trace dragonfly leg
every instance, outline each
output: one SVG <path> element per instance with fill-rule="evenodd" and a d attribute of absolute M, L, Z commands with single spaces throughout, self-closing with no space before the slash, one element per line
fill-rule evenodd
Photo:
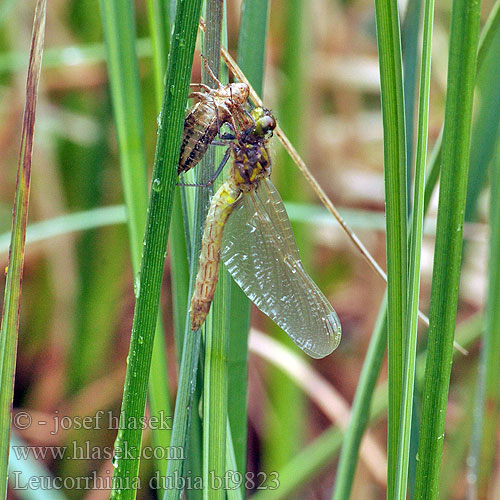
<path fill-rule="evenodd" d="M 214 90 L 213 89 L 207 85 L 202 83 L 192 83 L 191 82 L 190 87 L 195 88 L 200 88 L 207 92 L 208 93 L 209 93 Z"/>
<path fill-rule="evenodd" d="M 219 112 L 218 107 L 214 98 L 214 104 L 216 120 L 217 131 L 217 135 L 219 136 L 220 139 L 220 129 L 221 125 L 219 116 Z"/>
<path fill-rule="evenodd" d="M 222 83 L 219 81 L 210 67 L 206 58 L 202 55 L 201 56 L 205 69 L 210 78 L 212 79 L 219 89 L 223 87 Z"/>
<path fill-rule="evenodd" d="M 220 138 L 219 140 L 215 140 L 211 142 L 211 145 L 220 146 L 228 146 L 235 138 L 236 137 L 232 134 L 223 134 Z"/>
<path fill-rule="evenodd" d="M 245 109 L 243 109 L 243 112 L 249 117 L 253 124 L 253 127 L 250 129 L 246 129 L 244 132 L 245 135 L 251 133 L 256 126 L 257 125 L 255 120 L 249 112 Z"/>
<path fill-rule="evenodd" d="M 215 181 L 220 174 L 227 163 L 230 155 L 230 149 L 228 148 L 223 157 L 218 167 L 211 178 L 205 183 L 177 183 L 177 185 L 185 187 L 208 187 L 212 186 Z"/>
<path fill-rule="evenodd" d="M 251 133 L 256 127 L 256 123 L 254 119 L 248 111 L 242 108 L 243 113 L 251 119 L 252 127 L 244 128 L 242 132 L 239 127 L 233 114 L 230 115 L 230 121 L 229 123 L 234 132 L 236 138 L 244 137 Z M 241 123 L 242 119 L 240 122 Z"/>
<path fill-rule="evenodd" d="M 190 99 L 194 99 L 201 100 L 206 99 L 206 94 L 202 92 L 193 92 L 188 95 L 189 100 Z"/>

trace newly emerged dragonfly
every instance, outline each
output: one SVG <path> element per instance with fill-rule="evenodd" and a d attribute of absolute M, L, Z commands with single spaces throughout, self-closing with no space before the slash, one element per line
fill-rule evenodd
<path fill-rule="evenodd" d="M 178 174 L 185 172 L 194 167 L 201 159 L 219 132 L 222 125 L 226 123 L 230 124 L 235 134 L 241 129 L 246 129 L 254 125 L 253 121 L 249 113 L 245 110 L 244 105 L 248 100 L 249 94 L 249 87 L 244 83 L 235 83 L 224 85 L 218 80 L 208 65 L 205 59 L 203 59 L 208 74 L 216 84 L 218 88 L 214 89 L 202 84 L 192 84 L 201 88 L 205 92 L 192 92 L 189 96 L 197 101 L 189 110 L 185 119 L 183 136 L 178 167 Z"/>
<path fill-rule="evenodd" d="M 341 326 L 337 315 L 327 299 L 303 268 L 290 223 L 281 198 L 270 180 L 271 164 L 267 143 L 276 125 L 275 119 L 266 108 L 255 108 L 251 113 L 256 125 L 230 142 L 225 158 L 231 157 L 232 163 L 229 176 L 212 198 L 204 229 L 198 272 L 191 304 L 191 324 L 193 332 L 198 330 L 204 322 L 210 308 L 218 277 L 218 266 L 221 258 L 237 283 L 256 306 L 285 331 L 300 348 L 313 358 L 321 358 L 331 353 L 340 344 Z"/>

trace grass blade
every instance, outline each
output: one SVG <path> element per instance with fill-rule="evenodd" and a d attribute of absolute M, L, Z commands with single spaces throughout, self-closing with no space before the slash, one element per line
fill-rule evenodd
<path fill-rule="evenodd" d="M 233 475 L 229 484 L 229 488 L 227 491 L 227 496 L 228 500 L 244 500 L 244 496 L 242 492 L 242 488 L 237 487 L 238 485 L 237 480 L 245 476 L 238 476 L 239 469 L 238 468 L 238 464 L 236 462 L 236 457 L 234 453 L 235 448 L 233 443 L 230 424 L 228 418 L 227 424 L 226 459 L 228 471 L 232 471 Z"/>
<path fill-rule="evenodd" d="M 123 189 L 128 216 L 127 220 L 132 264 L 134 276 L 138 276 L 147 210 L 147 183 L 142 109 L 139 85 L 139 74 L 135 48 L 136 44 L 133 7 L 131 3 L 117 0 L 101 3 L 102 18 L 106 40 L 107 57 L 113 104 L 114 117 L 116 125 L 120 155 L 120 165 Z M 149 391 L 149 402 L 152 417 L 161 419 L 161 411 L 171 415 L 170 399 L 165 381 L 168 375 L 165 359 L 164 337 L 161 319 L 156 323 Z M 170 429 L 153 429 L 153 445 L 160 447 L 168 447 L 170 443 Z M 157 468 L 163 475 L 166 471 L 166 458 L 156 460 Z"/>
<path fill-rule="evenodd" d="M 166 71 L 169 47 L 170 20 L 169 13 L 170 6 L 168 0 L 147 0 L 147 4 L 148 18 L 151 36 L 151 42 L 153 53 L 155 91 L 158 112 L 161 108 L 162 98 L 164 91 L 164 77 Z"/>
<path fill-rule="evenodd" d="M 477 380 L 475 367 L 471 367 L 467 372 L 465 377 L 458 389 L 461 401 L 462 415 L 459 421 L 455 425 L 461 432 L 456 432 L 449 438 L 446 448 L 446 458 L 443 462 L 443 466 L 440 477 L 440 497 L 444 499 L 452 499 L 457 489 L 457 470 L 461 474 L 463 470 L 463 466 L 467 456 L 468 449 L 473 431 L 473 420 L 470 415 L 473 415 L 475 399 L 475 387 Z"/>
<path fill-rule="evenodd" d="M 190 72 L 192 63 L 201 3 L 181 0 L 177 4 L 176 19 L 166 80 L 167 84 L 163 102 L 153 171 L 153 177 L 139 279 L 136 280 L 136 302 L 122 407 L 122 414 L 125 422 L 142 417 L 144 412 L 150 365 L 152 355 L 154 334 L 157 318 L 160 290 L 164 264 L 164 257 L 172 207 L 177 165 L 183 124 L 185 104 L 191 76 Z M 134 485 L 138 471 L 142 429 L 129 428 L 125 426 L 119 430 L 115 443 L 114 483 L 111 498 L 130 499 L 136 498 Z M 123 455 L 124 445 L 135 452 L 133 458 Z"/>
<path fill-rule="evenodd" d="M 176 187 L 172 216 L 169 245 L 170 249 L 170 264 L 172 279 L 172 292 L 174 329 L 177 351 L 181 350 L 188 298 L 189 270 L 180 194 L 180 190 Z M 151 36 L 155 89 L 155 94 L 157 105 L 157 112 L 160 113 L 164 89 L 164 80 L 167 63 L 170 42 L 169 38 L 170 28 L 170 6 L 168 0 L 148 0 L 148 17 Z M 162 377 L 162 373 L 158 371 L 157 376 Z"/>
<path fill-rule="evenodd" d="M 484 66 L 484 62 L 486 58 L 491 57 L 492 51 L 492 42 L 497 35 L 500 27 L 500 0 L 497 0 L 482 30 L 479 42 L 477 58 L 477 75 L 481 72 Z M 430 155 L 427 180 L 425 190 L 425 207 L 427 207 L 435 187 L 439 178 L 441 163 L 442 133 L 442 128 Z"/>
<path fill-rule="evenodd" d="M 15 198 L 12 219 L 11 239 L 0 330 L 0 384 L 2 388 L 0 395 L 0 499 L 6 499 L 11 417 L 14 384 L 21 290 L 24 260 L 25 239 L 28 213 L 34 131 L 36 108 L 45 34 L 46 0 L 38 0 L 35 9 L 27 76 L 25 105 L 17 177 Z"/>
<path fill-rule="evenodd" d="M 500 253 L 500 148 L 497 144 L 497 152 L 491 171 L 490 221 L 489 274 L 488 293 L 486 317 L 486 326 L 481 353 L 478 393 L 475 410 L 474 433 L 472 447 L 472 474 L 468 476 L 471 490 L 468 498 L 487 498 L 489 485 L 492 477 L 495 456 L 497 448 L 496 444 L 497 427 L 500 414 L 500 398 L 498 391 L 500 380 L 500 265 L 499 257 Z"/>
<path fill-rule="evenodd" d="M 305 91 L 307 83 L 309 59 L 304 57 L 303 50 L 310 45 L 311 11 L 307 1 L 301 0 L 288 0 L 283 22 L 283 49 L 281 57 L 281 70 L 284 76 L 280 91 L 279 106 L 277 114 L 280 125 L 296 148 L 301 152 L 305 151 L 304 115 L 307 108 L 309 93 Z M 268 379 L 267 387 L 269 398 L 269 412 L 271 416 L 267 420 L 266 430 L 263 441 L 263 460 L 264 470 L 280 470 L 303 446 L 302 438 L 305 428 L 305 402 L 301 392 L 280 369 L 271 368 L 267 375 Z M 304 201 L 309 195 L 305 189 L 298 189 L 296 184 L 290 182 L 294 175 L 294 163 L 285 150 L 280 148 L 279 154 L 274 159 L 274 182 L 283 200 Z M 292 226 L 295 239 L 300 250 L 301 258 L 306 268 L 310 267 L 311 247 L 311 227 L 307 224 L 293 223 Z M 272 336 L 285 345 L 292 347 L 293 343 L 290 338 L 283 336 L 280 329 L 271 325 Z M 285 427 L 282 422 L 288 422 Z"/>
<path fill-rule="evenodd" d="M 385 295 L 379 311 L 379 316 L 373 331 L 361 373 L 352 407 L 349 425 L 344 435 L 333 494 L 333 500 L 345 500 L 349 499 L 357 463 L 360 444 L 370 416 L 370 408 L 377 378 L 379 374 L 385 350 L 387 329 L 387 295 Z"/>
<path fill-rule="evenodd" d="M 242 7 L 239 36 L 238 45 L 238 64 L 258 94 L 262 96 L 263 92 L 263 84 L 265 61 L 265 51 L 267 32 L 269 9 L 269 0 L 244 0 Z"/>
<path fill-rule="evenodd" d="M 407 257 L 407 205 L 405 133 L 404 105 L 402 75 L 401 49 L 398 10 L 397 1 L 375 0 L 375 8 L 381 84 L 381 93 L 384 139 L 384 165 L 387 226 L 386 233 L 388 289 L 388 355 L 389 371 L 388 444 L 388 487 L 387 498 L 394 498 L 395 466 L 397 453 L 399 420 L 402 387 L 403 333 L 406 323 Z"/>
<path fill-rule="evenodd" d="M 478 102 L 475 110 L 471 136 L 470 155 L 470 163 L 467 190 L 465 221 L 477 221 L 477 212 L 478 200 L 488 180 L 489 167 L 495 154 L 495 147 L 497 139 L 500 121 L 500 100 L 498 96 L 498 88 L 500 84 L 499 64 L 500 50 L 500 33 L 497 32 L 493 42 L 489 47 L 488 53 L 483 56 L 485 62 L 476 77 L 476 85 L 478 96 Z M 494 16 L 494 12 L 489 16 Z"/>
<path fill-rule="evenodd" d="M 250 324 L 250 302 L 242 290 L 231 278 L 230 283 L 230 332 L 229 336 L 228 369 L 229 378 L 228 383 L 228 390 L 231 395 L 232 403 L 228 409 L 235 459 L 237 466 L 237 470 L 243 477 L 246 472 L 247 448 L 247 411 L 248 335 Z M 238 46 L 238 62 L 243 71 L 259 95 L 263 95 L 263 87 L 266 40 L 269 9 L 269 0 L 244 0 L 241 13 Z"/>
<path fill-rule="evenodd" d="M 212 328 L 205 328 L 205 354 L 203 400 L 203 477 L 204 481 L 203 498 L 207 500 L 224 500 L 226 491 L 217 481 L 226 476 L 227 431 L 228 417 L 227 411 L 228 405 L 227 357 L 228 339 L 228 311 L 225 305 L 227 301 L 224 296 L 229 290 L 224 282 L 227 278 L 223 269 L 220 276 L 216 294 L 220 307 L 215 307 L 212 316 Z"/>
<path fill-rule="evenodd" d="M 437 499 L 448 391 L 452 361 L 453 339 L 457 307 L 463 225 L 468 167 L 473 92 L 476 72 L 476 61 L 479 26 L 480 3 L 461 0 L 455 0 L 453 4 L 450 34 L 450 48 L 448 72 L 448 89 L 446 101 L 442 156 L 441 178 L 430 310 L 430 324 L 428 340 L 428 354 L 424 387 L 416 477 L 415 499 Z"/>
<path fill-rule="evenodd" d="M 425 173 L 427 150 L 431 64 L 431 55 L 434 0 L 424 0 L 422 55 L 421 60 L 418 122 L 413 201 L 410 244 L 407 322 L 403 371 L 403 381 L 400 418 L 395 491 L 394 498 L 402 500 L 406 499 L 408 482 L 411 429 L 413 412 L 416 355 L 420 283 L 421 251 L 423 234 Z"/>
<path fill-rule="evenodd" d="M 225 490 L 219 482 L 226 474 L 226 438 L 228 417 L 227 413 L 228 405 L 227 356 L 229 325 L 228 306 L 229 291 L 228 287 L 229 279 L 227 271 L 221 266 L 219 270 L 219 278 L 210 315 L 205 323 L 204 334 L 203 420 L 202 470 L 203 484 L 203 500 L 225 500 Z M 219 0 L 207 0 L 205 12 L 206 26 L 203 47 L 203 53 L 215 75 L 219 76 L 221 40 L 223 17 L 223 2 Z M 214 171 L 216 153 L 212 148 L 205 156 L 201 167 L 206 169 L 208 174 Z M 199 218 L 202 231 L 206 217 L 204 206 Z M 203 74 L 204 82 L 213 85 L 209 75 Z M 200 231 L 195 227 L 195 239 Z M 196 261 L 199 257 L 197 253 L 193 257 Z"/>
<path fill-rule="evenodd" d="M 129 214 L 128 220 L 132 260 L 135 268 L 139 265 L 142 248 L 142 241 L 146 215 L 144 209 L 147 205 L 146 164 L 145 160 L 141 102 L 140 97 L 137 60 L 135 56 L 135 39 L 134 18 L 132 5 L 121 0 L 101 1 L 101 14 L 106 43 L 108 68 L 113 104 L 114 119 L 117 129 L 117 135 L 119 143 L 122 180 L 125 201 Z"/>
<path fill-rule="evenodd" d="M 500 1 L 497 0 L 494 5 L 482 30 L 479 41 L 479 47 L 477 57 L 477 61 L 478 73 L 482 68 L 486 57 L 489 52 L 496 35 L 500 26 Z"/>
<path fill-rule="evenodd" d="M 414 121 L 417 79 L 417 71 L 419 52 L 419 35 L 421 19 L 422 4 L 422 0 L 410 0 L 407 5 L 404 19 L 401 30 L 402 46 L 402 52 L 404 72 L 404 88 L 405 110 L 406 136 L 407 174 L 408 187 L 411 187 L 411 168 L 413 160 L 414 144 Z"/>

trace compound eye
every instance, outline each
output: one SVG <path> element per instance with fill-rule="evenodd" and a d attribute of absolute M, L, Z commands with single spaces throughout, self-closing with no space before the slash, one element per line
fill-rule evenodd
<path fill-rule="evenodd" d="M 268 133 L 272 133 L 276 126 L 276 121 L 272 115 L 266 115 L 261 117 L 257 120 L 257 124 L 255 128 L 255 133 L 258 135 L 267 135 Z"/>
<path fill-rule="evenodd" d="M 261 120 L 262 122 L 262 128 L 265 134 L 266 133 L 274 130 L 276 126 L 276 122 L 273 116 L 266 116 Z"/>

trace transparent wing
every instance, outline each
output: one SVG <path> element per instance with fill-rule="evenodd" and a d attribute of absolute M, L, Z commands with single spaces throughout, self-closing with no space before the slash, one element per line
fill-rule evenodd
<path fill-rule="evenodd" d="M 290 223 L 281 198 L 270 180 L 264 178 L 256 191 L 244 194 L 240 203 L 229 217 L 224 232 L 221 257 L 232 276 L 248 297 L 267 315 L 286 332 L 301 349 L 314 358 L 321 358 L 331 353 L 339 345 L 341 333 L 340 321 L 331 305 L 303 268 Z"/>

